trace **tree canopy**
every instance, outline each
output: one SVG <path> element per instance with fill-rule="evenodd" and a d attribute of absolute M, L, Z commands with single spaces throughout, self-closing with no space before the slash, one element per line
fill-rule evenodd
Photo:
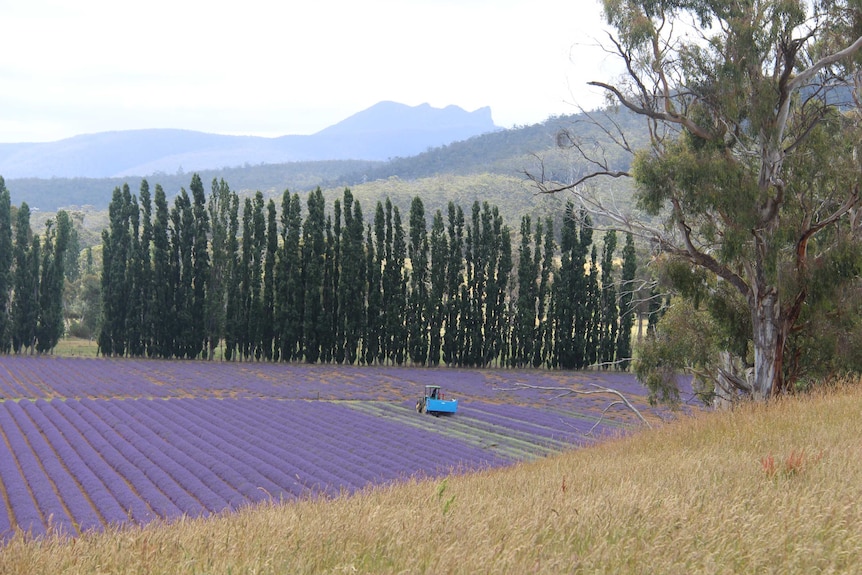
<path fill-rule="evenodd" d="M 196 174 L 191 182 L 191 197 L 183 188 L 170 208 L 161 185 L 156 185 L 153 211 L 147 181 L 142 182 L 140 201 L 126 185 L 114 191 L 111 226 L 103 233 L 102 282 L 103 303 L 99 347 L 104 355 L 225 359 L 341 363 L 524 367 L 583 368 L 596 364 L 628 366 L 633 307 L 624 285 L 616 286 L 615 235 L 605 236 L 601 274 L 587 214 L 579 226 L 569 219 L 560 248 L 576 254 L 560 258 L 551 217 L 533 224 L 527 215 L 521 223 L 522 245 L 517 266 L 510 232 L 498 209 L 487 202 L 473 202 L 469 215 L 452 202 L 429 218 L 421 198 L 413 197 L 406 219 L 391 201 L 377 202 L 372 221 L 366 222 L 361 204 L 348 189 L 328 207 L 320 189 L 309 195 L 304 210 L 298 194 L 284 191 L 280 207 L 259 192 L 242 203 L 224 181 L 213 181 L 208 203 Z M 623 267 L 625 279 L 634 271 L 633 254 Z"/>
<path fill-rule="evenodd" d="M 611 29 L 608 47 L 623 63 L 625 73 L 617 80 L 590 82 L 606 91 L 611 102 L 641 117 L 649 127 L 650 145 L 635 150 L 611 122 L 604 129 L 634 156 L 630 169 L 617 170 L 597 157 L 589 174 L 569 186 L 541 182 L 545 191 L 573 190 L 598 219 L 633 232 L 651 244 L 667 287 L 687 301 L 692 312 L 705 314 L 701 326 L 710 345 L 693 354 L 674 354 L 671 350 L 685 343 L 670 318 L 658 334 L 664 353 L 644 352 L 638 371 L 657 393 L 666 391 L 678 369 L 688 368 L 725 402 L 745 395 L 760 400 L 791 389 L 816 372 L 826 358 L 833 371 L 853 367 L 835 361 L 852 341 L 855 322 L 846 319 L 847 311 L 861 302 L 850 297 L 859 287 L 859 250 L 860 116 L 854 88 L 862 38 L 862 6 L 848 1 L 809 2 L 789 0 L 730 1 L 724 0 L 604 0 L 604 12 Z M 638 207 L 664 225 L 650 225 L 643 219 L 614 209 L 591 194 L 588 186 L 594 177 L 623 175 L 634 177 Z M 829 324 L 834 346 L 830 351 L 808 345 Z M 823 313 L 845 314 L 844 324 L 824 320 Z M 844 293 L 843 303 L 827 304 L 836 293 Z"/>

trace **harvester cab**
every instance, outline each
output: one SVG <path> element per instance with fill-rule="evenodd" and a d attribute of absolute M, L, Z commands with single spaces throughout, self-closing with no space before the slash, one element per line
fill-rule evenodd
<path fill-rule="evenodd" d="M 458 399 L 446 399 L 440 385 L 425 385 L 424 397 L 417 401 L 416 407 L 417 413 L 429 413 L 433 415 L 438 415 L 442 413 L 452 414 L 457 411 Z"/>

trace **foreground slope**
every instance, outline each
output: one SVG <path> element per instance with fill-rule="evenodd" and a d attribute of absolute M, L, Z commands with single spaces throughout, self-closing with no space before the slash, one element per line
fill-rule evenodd
<path fill-rule="evenodd" d="M 39 573 L 145 572 L 150 573 L 698 573 L 853 573 L 862 560 L 862 508 L 857 504 L 862 481 L 860 450 L 862 392 L 855 386 L 826 395 L 786 400 L 688 419 L 652 431 L 504 469 L 372 489 L 350 497 L 263 506 L 227 516 L 86 536 L 73 541 L 50 540 L 35 544 L 16 537 L 0 555 L 0 572 Z"/>

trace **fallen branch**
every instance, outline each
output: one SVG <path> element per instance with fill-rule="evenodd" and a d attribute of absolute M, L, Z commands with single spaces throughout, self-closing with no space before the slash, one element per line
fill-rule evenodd
<path fill-rule="evenodd" d="M 606 412 L 612 407 L 616 405 L 624 405 L 634 413 L 650 430 L 652 426 L 649 422 L 641 413 L 622 393 L 617 390 L 592 383 L 587 384 L 597 389 L 589 390 L 577 389 L 554 386 L 540 386 L 522 383 L 515 383 L 513 388 L 500 388 L 499 391 L 513 391 L 529 389 L 559 392 L 554 399 L 571 395 L 584 395 L 609 394 L 617 396 L 619 400 L 613 402 L 604 409 L 599 419 L 596 423 L 590 430 L 589 435 L 604 418 Z"/>

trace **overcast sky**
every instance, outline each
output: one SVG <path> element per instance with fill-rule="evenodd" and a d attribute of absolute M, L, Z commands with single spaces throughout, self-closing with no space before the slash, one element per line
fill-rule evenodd
<path fill-rule="evenodd" d="M 601 94 L 585 86 L 588 80 L 609 78 L 609 63 L 595 45 L 603 36 L 598 0 L 251 0 L 238 1 L 154 0 L 133 3 L 111 0 L 0 0 L 0 142 L 52 141 L 83 133 L 144 128 L 181 128 L 215 133 L 272 136 L 313 133 L 386 99 L 406 104 L 456 105 L 470 111 L 489 105 L 496 125 L 504 127 L 537 123 L 552 115 L 574 113 L 578 104 L 589 109 L 601 104 Z"/>

